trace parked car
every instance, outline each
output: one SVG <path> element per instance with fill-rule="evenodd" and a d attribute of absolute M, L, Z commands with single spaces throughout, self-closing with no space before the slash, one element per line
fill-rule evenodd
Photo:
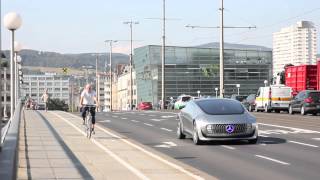
<path fill-rule="evenodd" d="M 255 102 L 256 95 L 255 94 L 251 94 L 248 96 L 247 97 L 245 100 L 244 99 L 242 103 L 247 110 L 251 112 L 254 110 L 255 110 L 256 103 Z"/>
<path fill-rule="evenodd" d="M 177 137 L 181 139 L 185 138 L 187 134 L 192 136 L 194 144 L 200 144 L 204 141 L 229 140 L 248 140 L 249 143 L 255 144 L 258 139 L 258 131 L 256 119 L 253 115 L 244 109 L 241 103 L 235 100 L 227 99 L 197 99 L 199 100 L 189 101 L 187 104 L 181 111 L 178 115 Z"/>
<path fill-rule="evenodd" d="M 312 90 L 305 90 L 300 92 L 293 98 L 294 99 L 290 102 L 289 109 L 289 114 L 294 114 L 295 112 L 299 112 L 303 115 L 310 113 L 314 115 L 317 115 L 317 113 L 320 113 L 320 91 Z"/>
<path fill-rule="evenodd" d="M 240 102 L 243 102 L 247 97 L 247 95 L 241 95 L 231 94 L 233 95 L 229 98 L 235 100 L 236 100 Z"/>
<path fill-rule="evenodd" d="M 41 103 L 37 105 L 37 110 L 45 110 L 45 104 Z"/>
<path fill-rule="evenodd" d="M 174 99 L 170 100 L 170 101 L 168 105 L 168 109 L 173 110 L 174 109 L 174 105 L 176 101 L 177 100 Z"/>
<path fill-rule="evenodd" d="M 190 99 L 191 101 L 193 97 L 189 95 L 182 95 L 178 97 L 174 105 L 174 109 L 179 109 L 177 110 L 184 108 L 186 104 Z"/>
<path fill-rule="evenodd" d="M 150 102 L 140 102 L 138 105 L 138 110 L 152 110 L 153 106 L 152 108 L 152 103 Z"/>

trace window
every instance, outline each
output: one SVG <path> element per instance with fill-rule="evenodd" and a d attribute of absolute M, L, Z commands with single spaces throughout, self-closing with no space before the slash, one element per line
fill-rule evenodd
<path fill-rule="evenodd" d="M 240 102 L 233 101 L 229 100 L 221 99 L 210 99 L 206 100 L 198 101 L 196 103 L 201 109 L 203 111 L 207 114 L 214 115 L 221 115 L 238 114 L 242 114 L 244 113 L 244 109 Z"/>
<path fill-rule="evenodd" d="M 54 86 L 60 86 L 62 84 L 60 82 L 56 82 L 55 81 Z"/>

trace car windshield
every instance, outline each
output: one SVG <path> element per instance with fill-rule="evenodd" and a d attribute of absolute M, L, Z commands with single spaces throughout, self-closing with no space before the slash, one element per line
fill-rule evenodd
<path fill-rule="evenodd" d="M 141 103 L 144 105 L 151 105 L 151 102 L 145 102 Z"/>
<path fill-rule="evenodd" d="M 245 99 L 246 99 L 247 96 L 236 96 L 235 99 L 241 102 Z"/>
<path fill-rule="evenodd" d="M 242 114 L 244 113 L 244 109 L 242 105 L 238 102 L 232 100 L 216 99 L 210 99 L 212 100 L 207 100 L 197 101 L 196 103 L 206 114 L 213 115 L 225 115 L 238 114 Z"/>
<path fill-rule="evenodd" d="M 186 96 L 188 97 L 182 97 L 182 101 L 185 102 L 190 100 L 192 98 L 190 97 Z"/>

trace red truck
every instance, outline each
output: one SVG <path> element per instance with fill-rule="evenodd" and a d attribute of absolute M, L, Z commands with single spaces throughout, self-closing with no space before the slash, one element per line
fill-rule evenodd
<path fill-rule="evenodd" d="M 319 71 L 320 65 L 318 62 L 318 65 L 308 65 L 290 66 L 286 68 L 285 73 L 285 85 L 291 87 L 292 87 L 294 95 L 303 90 L 315 90 L 319 89 L 319 80 Z"/>

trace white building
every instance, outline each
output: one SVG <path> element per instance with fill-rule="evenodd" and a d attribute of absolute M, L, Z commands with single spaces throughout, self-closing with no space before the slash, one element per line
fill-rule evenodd
<path fill-rule="evenodd" d="M 106 111 L 110 111 L 110 78 L 109 74 L 104 73 L 100 73 L 98 74 L 97 83 L 97 87 L 96 89 L 97 97 L 99 101 L 101 109 L 100 110 Z"/>
<path fill-rule="evenodd" d="M 1 114 L 5 117 L 9 117 L 8 116 L 10 112 L 11 103 L 10 105 L 11 100 L 10 95 L 10 68 L 4 67 L 3 66 L 1 73 L 1 90 L 0 88 L 1 96 L 1 102 L 4 114 Z M 1 110 L 0 112 L 2 112 Z"/>
<path fill-rule="evenodd" d="M 69 90 L 70 84 L 70 78 L 67 76 L 56 75 L 55 73 L 45 73 L 47 74 L 26 75 L 25 74 L 23 78 L 24 84 L 24 94 L 21 95 L 25 96 L 30 97 L 36 101 L 36 102 L 41 103 L 41 97 L 45 90 L 46 88 L 48 91 L 49 97 L 53 99 L 54 98 L 56 98 L 65 101 L 66 104 L 70 104 L 70 94 Z"/>
<path fill-rule="evenodd" d="M 131 91 L 130 93 L 131 88 L 129 68 L 129 66 L 126 66 L 126 67 L 121 75 L 118 76 L 117 83 L 117 98 L 118 96 L 117 109 L 120 110 L 128 110 L 131 98 Z M 133 97 L 132 95 L 133 105 L 135 107 L 137 107 L 137 96 L 136 79 L 136 75 L 134 70 L 132 73 L 133 85 L 132 84 L 133 93 Z"/>
<path fill-rule="evenodd" d="M 301 21 L 296 24 L 289 27 L 283 28 L 280 31 L 273 34 L 273 74 L 275 75 L 280 72 L 284 70 L 284 66 L 287 64 L 299 65 L 304 64 L 316 64 L 317 44 L 317 31 L 313 23 L 308 21 Z"/>

